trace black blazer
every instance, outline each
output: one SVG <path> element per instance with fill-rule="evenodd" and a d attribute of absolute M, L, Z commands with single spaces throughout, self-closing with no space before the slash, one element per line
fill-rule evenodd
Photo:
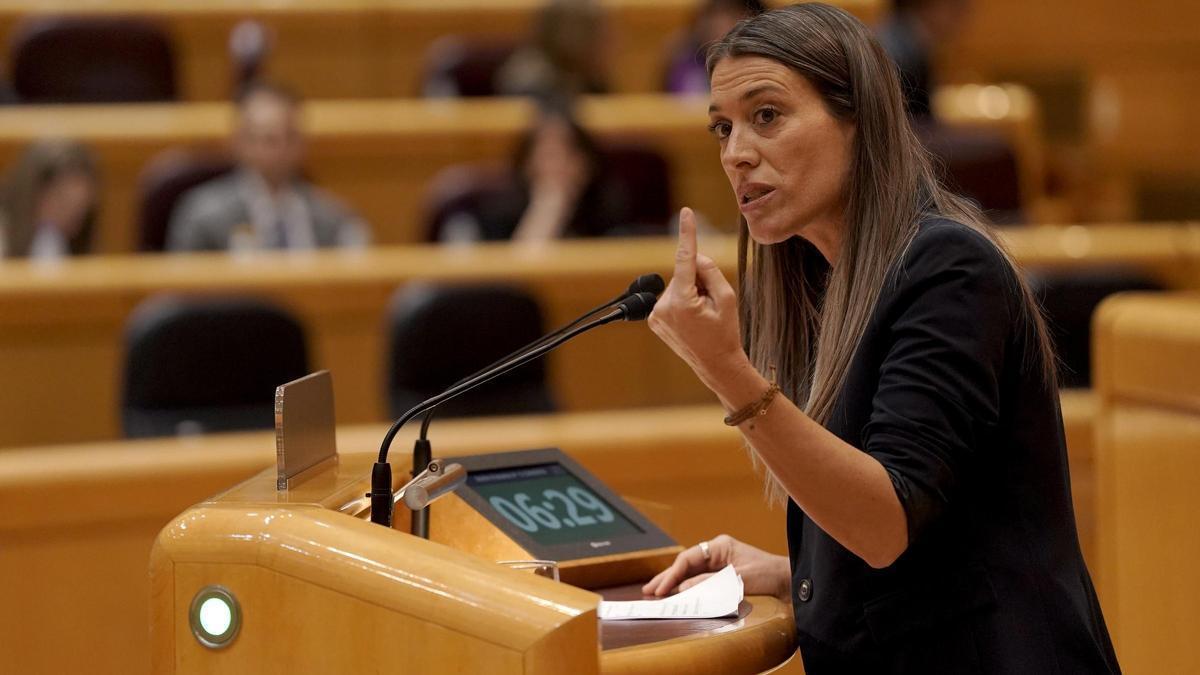
<path fill-rule="evenodd" d="M 926 219 L 884 286 L 827 427 L 848 443 L 878 459 L 888 471 L 907 516 L 909 547 L 889 568 L 873 569 L 822 531 L 792 502 L 787 507 L 794 612 L 800 647 L 808 675 L 831 673 L 1071 674 L 1120 672 L 1077 540 L 1057 390 L 1045 386 L 1015 275 L 993 243 L 960 223 Z"/>

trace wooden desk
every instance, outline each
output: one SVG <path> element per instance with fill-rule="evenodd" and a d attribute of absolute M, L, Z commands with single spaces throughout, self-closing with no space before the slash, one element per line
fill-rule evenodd
<path fill-rule="evenodd" d="M 0 653 L 4 653 L 6 671 L 25 673 L 68 671 L 144 673 L 149 669 L 147 557 L 157 531 L 183 509 L 274 464 L 274 442 L 269 432 L 180 439 L 163 439 L 1 450 L 0 457 L 0 589 L 12 611 L 0 613 Z M 774 553 L 786 553 L 784 511 L 764 505 L 761 484 L 750 465 L 737 432 L 721 424 L 722 411 L 716 405 L 477 420 L 445 420 L 434 424 L 431 435 L 437 457 L 558 445 L 619 494 L 632 500 L 683 546 L 724 532 Z M 1086 524 L 1092 523 L 1091 397 L 1084 392 L 1064 393 L 1063 403 L 1077 516 L 1085 552 L 1090 552 L 1095 534 Z M 382 426 L 340 428 L 337 447 L 348 455 L 374 452 L 385 430 Z M 404 430 L 395 441 L 394 472 L 403 472 L 416 427 Z M 607 656 L 606 667 L 638 654 L 618 650 Z M 61 650 L 61 635 L 73 635 L 73 650 Z M 104 495 L 82 506 L 77 495 Z"/>
<path fill-rule="evenodd" d="M 411 97 L 420 93 L 420 76 L 429 46 L 440 37 L 453 34 L 510 41 L 525 37 L 542 0 L 227 0 L 47 0 L 0 0 L 0 35 L 7 41 L 18 21 L 27 16 L 83 12 L 106 15 L 140 14 L 161 22 L 175 39 L 182 98 L 193 101 L 221 100 L 230 96 L 232 68 L 228 56 L 229 31 L 239 22 L 250 18 L 263 24 L 275 37 L 268 75 L 292 84 L 309 98 Z M 609 55 L 612 90 L 616 92 L 649 92 L 660 90 L 668 47 L 675 34 L 687 26 L 698 3 L 694 0 L 601 0 L 611 22 L 612 39 Z M 868 22 L 878 13 L 879 0 L 834 0 Z"/>
<path fill-rule="evenodd" d="M 374 453 L 349 453 L 313 469 L 309 476 L 282 492 L 276 489 L 277 471 L 272 466 L 183 512 L 160 531 L 150 555 L 150 612 L 151 666 L 156 673 L 257 672 L 306 664 L 315 671 L 381 671 L 399 660 L 416 672 L 492 672 L 503 675 L 598 674 L 685 675 L 706 667 L 731 675 L 754 675 L 784 662 L 794 650 L 794 623 L 788 603 L 772 597 L 749 597 L 735 621 L 693 622 L 685 632 L 644 625 L 631 627 L 638 640 L 603 638 L 595 613 L 600 595 L 497 565 L 494 560 L 372 524 L 367 514 L 343 508 L 370 488 Z M 244 620 L 235 640 L 222 649 L 208 649 L 190 633 L 187 607 L 198 590 L 216 585 L 237 597 Z M 392 489 L 404 483 L 397 475 Z"/>
<path fill-rule="evenodd" d="M 308 173 L 316 182 L 347 203 L 369 222 L 377 244 L 417 243 L 424 239 L 424 200 L 428 184 L 440 169 L 456 164 L 485 162 L 506 164 L 532 118 L 533 108 L 525 99 L 443 101 L 407 100 L 325 100 L 306 103 L 305 122 L 308 132 Z M 147 162 L 161 151 L 176 147 L 218 151 L 225 147 L 233 120 L 231 107 L 217 102 L 175 105 L 132 105 L 20 108 L 0 108 L 0 166 L 10 164 L 31 140 L 47 135 L 77 138 L 95 149 L 105 180 L 96 245 L 98 252 L 117 253 L 136 251 L 137 179 Z M 660 95 L 630 95 L 587 98 L 579 106 L 581 121 L 601 139 L 641 141 L 661 153 L 668 162 L 675 207 L 689 205 L 701 213 L 717 228 L 732 232 L 737 220 L 736 203 L 719 161 L 717 144 L 707 132 L 707 98 L 683 99 Z M 1040 176 L 1039 146 L 1036 140 L 1036 111 L 1019 89 L 1013 89 L 1014 106 L 1002 117 L 986 117 L 971 100 L 947 89 L 941 98 L 956 124 L 994 128 L 1013 140 L 1023 175 Z M 1034 178 L 1027 190 L 1028 199 L 1036 206 L 1040 191 Z"/>
<path fill-rule="evenodd" d="M 0 446 L 118 438 L 123 325 L 136 303 L 159 292 L 254 295 L 274 300 L 294 312 L 306 327 L 312 367 L 332 370 L 339 423 L 379 422 L 385 419 L 384 383 L 385 323 L 388 302 L 396 289 L 412 282 L 506 282 L 526 288 L 540 300 L 548 327 L 559 326 L 627 287 L 631 280 L 646 272 L 670 273 L 675 245 L 670 240 L 566 242 L 535 250 L 494 244 L 470 249 L 430 246 L 383 248 L 357 253 L 327 252 L 301 256 L 269 254 L 243 260 L 218 255 L 93 258 L 50 270 L 22 263 L 0 265 L 0 381 L 7 383 L 0 395 Z M 620 323 L 580 338 L 549 356 L 549 377 L 559 402 L 567 411 L 714 400 L 687 368 L 642 324 Z M 724 260 L 732 266 L 730 242 L 722 242 Z"/>
<path fill-rule="evenodd" d="M 5 671 L 28 673 L 52 671 L 144 673 L 149 669 L 147 560 L 154 537 L 167 522 L 185 508 L 274 464 L 274 440 L 268 432 L 185 439 L 175 439 L 0 450 L 0 587 L 13 611 L 0 614 L 0 653 L 5 654 Z M 783 509 L 768 509 L 737 432 L 721 424 L 721 410 L 711 406 L 478 420 L 447 420 L 435 423 L 431 435 L 437 457 L 557 445 L 622 496 L 653 508 L 653 520 L 685 546 L 724 531 L 777 554 L 785 552 Z M 346 455 L 366 458 L 376 450 L 385 429 L 380 426 L 340 428 L 337 447 Z M 396 438 L 393 465 L 397 475 L 406 470 L 406 451 L 415 436 L 415 426 Z M 617 650 L 606 660 L 617 673 L 622 662 L 639 661 L 638 650 Z M 61 635 L 72 634 L 73 649 L 61 649 Z M 81 495 L 97 495 L 84 504 Z"/>
<path fill-rule="evenodd" d="M 770 634 L 784 630 L 790 633 L 794 630 L 794 618 L 790 604 L 773 597 L 751 596 L 742 601 L 736 617 L 704 620 L 618 621 L 600 623 L 601 672 L 607 675 L 632 675 L 652 672 L 658 675 L 691 675 L 702 672 L 724 673 L 761 672 L 757 666 L 763 663 L 780 664 L 792 651 L 786 647 L 790 642 L 771 638 Z M 606 600 L 641 600 L 640 584 L 597 591 Z M 737 630 L 737 639 L 747 644 L 741 649 L 711 649 L 713 640 Z M 751 632 L 759 633 L 761 637 L 749 638 Z"/>
<path fill-rule="evenodd" d="M 301 256 L 267 254 L 243 260 L 216 254 L 189 256 L 131 256 L 85 259 L 52 268 L 11 262 L 0 265 L 0 382 L 0 447 L 118 438 L 123 325 L 137 303 L 159 292 L 254 295 L 272 299 L 294 312 L 306 327 L 313 367 L 333 371 L 339 424 L 377 422 L 384 419 L 384 319 L 389 298 L 397 288 L 416 281 L 461 282 L 496 280 L 527 287 L 540 300 L 549 326 L 560 325 L 626 286 L 637 275 L 651 271 L 670 275 L 675 242 L 665 239 L 560 242 L 538 249 L 491 245 L 468 249 L 421 246 L 382 248 L 352 254 L 334 251 Z M 549 356 L 550 382 L 565 410 L 580 410 L 707 402 L 714 400 L 685 365 L 641 325 L 620 324 L 582 338 Z M 1125 264 L 1151 270 L 1175 287 L 1199 286 L 1200 229 L 1193 225 L 1132 225 L 1124 226 L 1014 229 L 1004 234 L 1017 257 L 1027 267 L 1074 267 Z M 736 263 L 735 241 L 719 236 L 701 243 L 732 279 Z"/>
<path fill-rule="evenodd" d="M 1200 296 L 1195 293 L 1125 294 L 1105 301 L 1096 312 L 1094 337 L 1097 411 L 1095 435 L 1097 554 L 1094 565 L 1097 588 L 1121 663 L 1129 673 L 1185 673 L 1200 670 L 1200 654 L 1193 643 L 1200 628 L 1200 578 L 1196 573 L 1200 544 L 1196 531 L 1196 515 L 1200 510 L 1200 402 L 1200 361 Z"/>

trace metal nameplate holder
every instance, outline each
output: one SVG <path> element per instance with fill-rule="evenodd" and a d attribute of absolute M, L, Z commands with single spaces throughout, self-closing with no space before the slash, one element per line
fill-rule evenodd
<path fill-rule="evenodd" d="M 333 390 L 330 372 L 323 370 L 277 387 L 275 398 L 275 420 L 277 467 L 277 490 L 285 491 L 337 460 Z"/>

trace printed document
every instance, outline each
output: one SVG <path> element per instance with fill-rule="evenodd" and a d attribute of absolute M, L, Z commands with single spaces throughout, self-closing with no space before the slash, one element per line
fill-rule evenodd
<path fill-rule="evenodd" d="M 603 620 L 716 618 L 737 615 L 738 607 L 743 598 L 743 582 L 731 564 L 702 582 L 673 596 L 657 600 L 621 601 L 600 601 L 597 615 Z"/>

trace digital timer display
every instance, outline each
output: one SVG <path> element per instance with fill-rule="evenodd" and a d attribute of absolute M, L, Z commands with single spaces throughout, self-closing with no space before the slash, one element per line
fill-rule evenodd
<path fill-rule="evenodd" d="M 623 515 L 559 463 L 470 472 L 467 484 L 486 501 L 493 509 L 539 544 L 546 545 L 566 544 L 645 532 Z"/>

